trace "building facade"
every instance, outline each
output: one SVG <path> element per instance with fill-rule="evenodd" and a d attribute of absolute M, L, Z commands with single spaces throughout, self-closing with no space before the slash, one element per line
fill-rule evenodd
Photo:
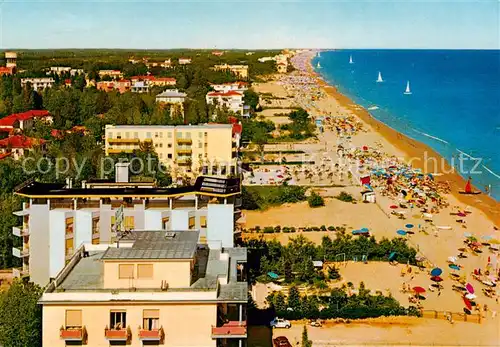
<path fill-rule="evenodd" d="M 21 85 L 23 88 L 29 83 L 31 84 L 32 88 L 36 91 L 42 90 L 46 88 L 50 88 L 54 85 L 55 81 L 53 78 L 49 77 L 44 77 L 42 78 L 21 78 Z"/>
<path fill-rule="evenodd" d="M 216 91 L 207 93 L 206 100 L 207 104 L 215 104 L 219 107 L 227 107 L 231 111 L 238 114 L 242 115 L 244 110 L 243 108 L 244 104 L 243 99 L 243 93 L 231 90 L 226 92 L 220 92 Z"/>
<path fill-rule="evenodd" d="M 232 124 L 206 124 L 204 125 L 164 126 L 121 125 L 123 126 L 106 125 L 105 132 L 105 150 L 107 155 L 131 152 L 141 149 L 141 145 L 148 143 L 152 145 L 161 162 L 172 169 L 174 176 L 184 173 L 201 173 L 212 175 L 227 175 L 236 173 L 237 163 L 237 146 L 232 134 Z"/>
<path fill-rule="evenodd" d="M 131 82 L 130 80 L 120 79 L 122 80 L 112 81 L 101 81 L 97 82 L 96 87 L 98 90 L 102 90 L 107 92 L 116 91 L 117 91 L 122 94 L 127 92 L 131 90 Z"/>
<path fill-rule="evenodd" d="M 247 89 L 248 91 L 248 83 L 246 82 L 239 81 L 237 82 L 230 82 L 226 83 L 214 84 L 211 83 L 210 85 L 215 91 L 220 92 L 224 92 L 224 93 L 232 91 L 239 92 L 243 94 Z"/>
<path fill-rule="evenodd" d="M 98 73 L 98 74 L 101 79 L 105 76 L 108 76 L 112 78 L 113 79 L 122 79 L 123 77 L 123 73 L 119 70 L 100 70 Z"/>
<path fill-rule="evenodd" d="M 233 247 L 234 218 L 239 216 L 240 197 L 240 186 L 239 179 L 225 179 L 213 177 L 198 177 L 194 186 L 164 189 L 125 182 L 107 182 L 103 185 L 84 184 L 84 188 L 75 188 L 62 184 L 48 184 L 29 182 L 16 189 L 15 194 L 27 199 L 23 204 L 23 209 L 13 213 L 21 218 L 20 225 L 13 228 L 13 234 L 21 239 L 22 247 L 13 247 L 13 255 L 22 259 L 22 267 L 13 270 L 15 277 L 26 275 L 35 283 L 44 286 L 59 273 L 83 243 L 96 244 L 115 244 L 120 233 L 132 230 L 199 230 L 199 243 L 209 243 L 215 240 L 220 241 L 224 247 Z"/>
<path fill-rule="evenodd" d="M 230 71 L 234 74 L 244 79 L 248 78 L 248 65 L 234 65 L 223 64 L 219 65 L 216 65 L 212 68 L 217 71 Z"/>
<path fill-rule="evenodd" d="M 85 244 L 81 247 L 47 288 L 39 301 L 42 306 L 42 346 L 55 347 L 73 344 L 107 347 L 111 345 L 124 345 L 139 347 L 147 345 L 175 347 L 208 346 L 247 347 L 247 315 L 246 248 L 224 248 L 215 242 L 208 245 L 200 245 L 198 241 L 198 231 L 142 231 L 132 232 L 121 239 L 119 247 Z"/>

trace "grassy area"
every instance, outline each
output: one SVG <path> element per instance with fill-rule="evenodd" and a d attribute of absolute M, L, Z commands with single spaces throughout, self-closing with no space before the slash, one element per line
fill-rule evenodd
<path fill-rule="evenodd" d="M 306 189 L 299 186 L 289 186 L 283 185 L 281 186 L 243 186 L 242 192 L 243 208 L 250 210 L 264 210 L 272 206 L 277 206 L 286 203 L 294 203 L 306 200 L 305 193 Z"/>

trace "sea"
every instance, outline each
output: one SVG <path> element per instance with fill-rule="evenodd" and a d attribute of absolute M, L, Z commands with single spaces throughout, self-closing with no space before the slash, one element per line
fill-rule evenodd
<path fill-rule="evenodd" d="M 444 157 L 465 178 L 471 177 L 473 185 L 500 201 L 500 50 L 335 50 L 320 52 L 320 56 L 313 59 L 312 64 L 324 80 L 357 103 L 365 108 L 377 119 L 396 130 L 431 147 Z M 377 82 L 379 71 L 384 82 Z M 408 82 L 411 94 L 405 94 Z M 317 68 L 318 61 L 322 67 Z"/>

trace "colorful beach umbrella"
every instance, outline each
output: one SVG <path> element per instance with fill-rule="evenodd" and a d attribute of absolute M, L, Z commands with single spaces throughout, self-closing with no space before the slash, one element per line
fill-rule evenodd
<path fill-rule="evenodd" d="M 431 280 L 435 282 L 440 282 L 444 280 L 439 276 L 434 276 L 430 278 L 432 279 Z"/>
<path fill-rule="evenodd" d="M 389 260 L 395 259 L 394 258 L 396 254 L 396 252 L 391 252 L 389 256 Z"/>
<path fill-rule="evenodd" d="M 465 297 L 470 300 L 474 300 L 478 297 L 474 294 L 470 293 L 468 294 L 466 294 Z"/>
<path fill-rule="evenodd" d="M 468 310 L 472 310 L 472 306 L 470 300 L 469 300 L 465 297 L 463 297 L 463 300 L 465 305 Z"/>
<path fill-rule="evenodd" d="M 460 267 L 458 265 L 454 264 L 449 264 L 449 267 L 454 270 L 460 270 Z"/>
<path fill-rule="evenodd" d="M 364 227 L 360 229 L 362 232 L 367 232 L 370 230 L 368 228 Z"/>
<path fill-rule="evenodd" d="M 390 208 L 391 209 L 396 209 L 399 207 L 395 205 L 391 205 Z"/>
<path fill-rule="evenodd" d="M 417 286 L 415 287 L 413 287 L 413 291 L 414 291 L 418 294 L 425 293 L 426 291 L 423 287 Z"/>
<path fill-rule="evenodd" d="M 469 283 L 467 283 L 465 287 L 466 289 L 470 294 L 474 294 L 474 290 L 473 286 Z"/>
<path fill-rule="evenodd" d="M 407 232 L 403 230 L 397 230 L 397 234 L 402 235 L 403 236 L 407 234 Z"/>
<path fill-rule="evenodd" d="M 431 275 L 434 276 L 438 276 L 442 274 L 442 269 L 438 268 L 435 268 L 431 270 Z"/>
<path fill-rule="evenodd" d="M 276 273 L 272 272 L 268 272 L 267 275 L 273 279 L 277 279 L 279 277 Z"/>
<path fill-rule="evenodd" d="M 414 225 L 412 224 L 406 224 L 405 227 L 410 229 L 414 227 Z"/>

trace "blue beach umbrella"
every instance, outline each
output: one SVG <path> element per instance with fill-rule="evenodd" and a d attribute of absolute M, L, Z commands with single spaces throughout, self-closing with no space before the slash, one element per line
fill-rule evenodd
<path fill-rule="evenodd" d="M 402 230 L 397 230 L 397 234 L 401 235 L 402 236 L 406 235 L 408 233 L 406 231 Z"/>
<path fill-rule="evenodd" d="M 491 240 L 493 237 L 489 235 L 485 235 L 481 237 L 483 238 L 481 239 L 486 240 Z"/>
<path fill-rule="evenodd" d="M 410 229 L 414 227 L 414 225 L 412 224 L 406 224 L 405 227 Z"/>
<path fill-rule="evenodd" d="M 396 252 L 391 252 L 389 256 L 389 260 L 393 260 L 396 254 Z"/>
<path fill-rule="evenodd" d="M 472 236 L 470 233 L 466 232 L 462 235 L 465 235 L 463 236 L 467 238 Z"/>
<path fill-rule="evenodd" d="M 438 276 L 442 274 L 442 269 L 438 268 L 435 268 L 431 270 L 431 276 Z"/>
<path fill-rule="evenodd" d="M 458 265 L 454 264 L 449 264 L 449 267 L 454 270 L 460 270 L 460 267 Z"/>
<path fill-rule="evenodd" d="M 275 273 L 273 272 L 268 272 L 267 275 L 273 279 L 278 279 L 279 276 Z"/>
<path fill-rule="evenodd" d="M 367 232 L 370 230 L 368 228 L 364 227 L 360 229 L 362 232 Z"/>

